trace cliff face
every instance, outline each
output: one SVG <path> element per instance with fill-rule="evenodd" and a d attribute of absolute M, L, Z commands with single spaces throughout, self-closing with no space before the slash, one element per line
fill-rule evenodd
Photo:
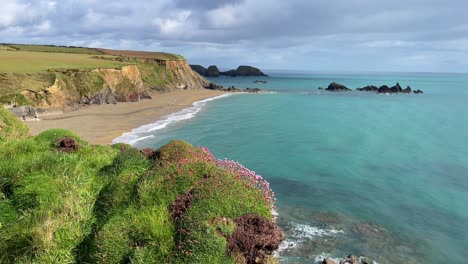
<path fill-rule="evenodd" d="M 207 86 L 210 82 L 203 78 L 199 74 L 192 70 L 188 64 L 184 61 L 160 61 L 160 65 L 164 67 L 166 71 L 171 74 L 173 78 L 171 84 L 170 82 L 169 87 L 173 88 L 195 89 L 200 88 Z"/>
<path fill-rule="evenodd" d="M 120 69 L 70 70 L 44 74 L 50 75 L 54 74 L 53 78 L 48 77 L 49 80 L 55 80 L 51 83 L 42 83 L 40 88 L 23 89 L 17 97 L 21 97 L 23 103 L 42 108 L 73 108 L 80 104 L 107 104 L 121 102 L 127 102 L 138 101 L 145 98 L 149 98 L 152 91 L 168 91 L 178 89 L 200 89 L 209 85 L 208 81 L 192 70 L 184 60 L 165 61 L 152 59 L 139 59 L 134 61 L 135 65 L 124 66 Z"/>

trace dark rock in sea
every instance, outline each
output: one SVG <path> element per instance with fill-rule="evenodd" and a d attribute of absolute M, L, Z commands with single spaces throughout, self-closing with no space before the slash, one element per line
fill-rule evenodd
<path fill-rule="evenodd" d="M 406 86 L 408 87 L 406 88 L 401 92 L 404 93 L 408 94 L 412 92 L 412 90 L 410 86 Z"/>
<path fill-rule="evenodd" d="M 252 93 L 259 93 L 264 91 L 258 88 L 247 88 L 246 87 L 245 92 Z"/>
<path fill-rule="evenodd" d="M 202 76 L 206 76 L 207 69 L 200 65 L 190 65 L 191 69 L 196 72 Z"/>
<path fill-rule="evenodd" d="M 265 92 L 265 91 L 259 88 L 248 88 L 242 89 L 234 87 L 236 86 L 231 86 L 227 88 L 226 88 L 221 85 L 216 84 L 212 83 L 210 83 L 206 86 L 205 87 L 206 89 L 215 90 L 225 91 L 230 92 L 237 92 L 256 93 L 260 93 Z"/>
<path fill-rule="evenodd" d="M 317 88 L 320 90 L 321 90 L 325 89 L 322 87 Z"/>
<path fill-rule="evenodd" d="M 354 264 L 358 264 L 358 259 L 354 256 L 352 255 L 348 255 L 344 263 Z"/>
<path fill-rule="evenodd" d="M 205 74 L 206 77 L 219 77 L 220 73 L 219 70 L 216 65 L 213 65 L 209 66 Z"/>
<path fill-rule="evenodd" d="M 391 87 L 390 90 L 391 93 L 398 93 L 402 92 L 402 89 L 399 83 L 395 84 L 397 85 Z"/>
<path fill-rule="evenodd" d="M 352 90 L 348 88 L 344 85 L 333 82 L 324 90 L 331 91 L 350 91 Z"/>
<path fill-rule="evenodd" d="M 373 85 L 369 85 L 361 88 L 357 88 L 356 90 L 361 91 L 370 91 L 377 92 L 379 88 Z"/>
<path fill-rule="evenodd" d="M 423 91 L 418 89 L 419 90 L 412 91 L 416 94 L 422 94 L 423 92 Z"/>
<path fill-rule="evenodd" d="M 388 85 L 384 85 L 380 87 L 379 88 L 377 92 L 380 93 L 390 93 L 390 87 L 386 86 Z"/>
<path fill-rule="evenodd" d="M 398 93 L 403 93 L 408 94 L 412 92 L 412 90 L 410 86 L 407 86 L 407 88 L 403 89 L 398 82 L 397 82 L 395 86 L 390 87 L 386 85 L 384 85 L 378 88 L 375 86 L 371 85 L 355 89 L 358 91 L 370 91 L 380 93 L 389 93 L 393 94 Z M 415 93 L 422 93 L 421 89 L 416 91 L 413 92 Z M 419 91 L 421 92 L 416 92 Z"/>
<path fill-rule="evenodd" d="M 336 264 L 336 262 L 329 258 L 325 258 L 327 259 L 323 259 L 322 264 Z"/>
<path fill-rule="evenodd" d="M 242 65 L 243 66 L 239 66 L 236 70 L 231 70 L 224 72 L 220 72 L 221 77 L 222 76 L 235 77 L 257 76 L 269 76 L 265 74 L 262 71 L 255 67 Z"/>

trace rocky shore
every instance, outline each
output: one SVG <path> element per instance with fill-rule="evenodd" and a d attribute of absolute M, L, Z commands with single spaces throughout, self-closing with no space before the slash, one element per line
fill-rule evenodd
<path fill-rule="evenodd" d="M 212 83 L 210 83 L 204 88 L 211 90 L 216 90 L 228 92 L 235 92 L 254 93 L 268 93 L 268 91 L 263 90 L 259 88 L 244 88 L 246 89 L 238 88 L 234 87 L 236 86 L 231 86 L 227 88 L 224 87 L 224 86 Z"/>
<path fill-rule="evenodd" d="M 369 85 L 361 88 L 356 88 L 356 91 L 374 92 L 378 93 L 391 94 L 401 93 L 406 94 L 414 93 L 415 94 L 421 94 L 424 92 L 421 90 L 414 90 L 409 86 L 408 86 L 404 89 L 402 88 L 398 82 L 397 81 L 396 85 L 390 87 L 386 85 L 385 85 L 378 87 L 373 85 Z M 326 91 L 339 92 L 351 91 L 353 90 L 349 88 L 342 84 L 338 84 L 338 83 L 333 82 L 325 89 Z M 322 88 L 317 88 L 320 89 L 324 89 Z"/>

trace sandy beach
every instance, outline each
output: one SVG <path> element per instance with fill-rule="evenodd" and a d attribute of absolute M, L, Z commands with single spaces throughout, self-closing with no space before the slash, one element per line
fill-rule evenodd
<path fill-rule="evenodd" d="M 76 133 L 88 142 L 95 144 L 111 144 L 113 139 L 140 126 L 154 122 L 170 114 L 191 106 L 194 102 L 224 94 L 226 92 L 203 89 L 199 90 L 177 90 L 172 92 L 152 94 L 152 99 L 147 99 L 140 102 L 129 102 L 105 105 L 92 105 L 77 111 L 67 112 L 60 115 L 40 117 L 40 121 L 26 121 L 33 135 L 37 135 L 43 131 L 54 128 L 68 129 Z"/>

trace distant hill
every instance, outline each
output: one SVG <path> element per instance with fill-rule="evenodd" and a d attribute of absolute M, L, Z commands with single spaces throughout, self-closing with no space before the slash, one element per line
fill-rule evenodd
<path fill-rule="evenodd" d="M 231 70 L 223 72 L 219 72 L 219 71 L 216 65 L 211 66 L 207 69 L 200 65 L 190 65 L 191 68 L 198 73 L 203 76 L 208 77 L 217 77 L 221 76 L 236 77 L 262 76 L 269 76 L 265 74 L 261 71 L 261 70 L 255 67 L 242 65 L 243 66 L 239 66 L 236 70 Z"/>

